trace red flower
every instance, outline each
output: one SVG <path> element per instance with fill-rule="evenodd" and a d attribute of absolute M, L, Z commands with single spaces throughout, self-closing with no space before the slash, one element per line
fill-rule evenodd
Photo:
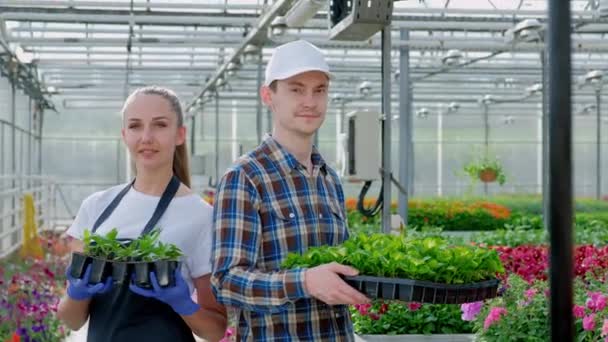
<path fill-rule="evenodd" d="M 415 302 L 411 302 L 407 304 L 410 311 L 416 311 L 423 305 L 420 303 Z"/>

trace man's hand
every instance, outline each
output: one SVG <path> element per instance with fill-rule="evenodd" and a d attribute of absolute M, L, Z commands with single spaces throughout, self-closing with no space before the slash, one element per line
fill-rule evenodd
<path fill-rule="evenodd" d="M 348 276 L 354 276 L 358 274 L 358 271 L 352 267 L 343 265 L 333 262 L 308 269 L 305 274 L 305 286 L 308 293 L 312 296 L 330 305 L 337 305 L 341 304 L 350 305 L 367 303 L 370 301 L 367 297 L 350 286 L 340 278 L 340 274 Z"/>

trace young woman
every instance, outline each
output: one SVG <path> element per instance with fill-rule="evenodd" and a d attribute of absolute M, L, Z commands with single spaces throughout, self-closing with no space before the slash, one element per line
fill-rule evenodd
<path fill-rule="evenodd" d="M 79 330 L 89 319 L 88 342 L 132 342 L 137 340 L 167 342 L 195 341 L 192 333 L 210 341 L 221 340 L 226 328 L 226 313 L 224 307 L 216 302 L 210 286 L 210 256 L 212 244 L 212 207 L 191 191 L 187 152 L 185 143 L 186 135 L 181 105 L 176 95 L 171 90 L 155 87 L 137 89 L 126 101 L 122 110 L 123 118 L 122 138 L 130 153 L 136 176 L 133 182 L 95 193 L 83 201 L 76 218 L 67 233 L 76 239 L 72 250 L 82 251 L 85 228 L 101 235 L 117 227 L 119 239 L 133 240 L 155 228 L 160 229 L 160 241 L 178 246 L 184 255 L 181 269 L 175 273 L 176 285 L 166 288 L 141 289 L 128 280 L 114 285 L 111 278 L 105 283 L 88 284 L 90 269 L 81 280 L 68 276 L 67 292 L 60 302 L 57 315 L 70 329 Z M 196 301 L 191 298 L 194 288 L 197 294 Z M 156 286 L 155 275 L 151 273 L 152 284 Z"/>

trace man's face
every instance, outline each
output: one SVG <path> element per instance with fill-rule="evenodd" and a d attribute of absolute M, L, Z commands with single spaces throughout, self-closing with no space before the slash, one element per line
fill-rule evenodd
<path fill-rule="evenodd" d="M 291 77 L 287 79 L 275 81 L 275 90 L 265 86 L 261 88 L 261 94 L 263 102 L 271 109 L 274 114 L 274 131 L 277 132 L 294 134 L 303 137 L 309 137 L 314 135 L 314 134 L 324 121 L 327 108 L 329 80 L 325 73 L 318 71 L 309 71 Z"/>

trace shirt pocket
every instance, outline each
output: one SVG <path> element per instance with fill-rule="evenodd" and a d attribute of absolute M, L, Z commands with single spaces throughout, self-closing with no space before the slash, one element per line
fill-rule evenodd
<path fill-rule="evenodd" d="M 302 218 L 299 217 L 295 206 L 291 204 L 286 204 L 282 205 L 276 202 L 264 202 L 260 209 L 260 213 L 262 232 L 262 236 L 260 246 L 261 248 L 258 260 L 260 263 L 258 267 L 268 270 L 278 270 L 282 261 L 286 258 L 289 252 L 301 253 L 306 250 L 307 246 L 305 235 L 307 233 L 302 231 L 303 224 Z"/>

